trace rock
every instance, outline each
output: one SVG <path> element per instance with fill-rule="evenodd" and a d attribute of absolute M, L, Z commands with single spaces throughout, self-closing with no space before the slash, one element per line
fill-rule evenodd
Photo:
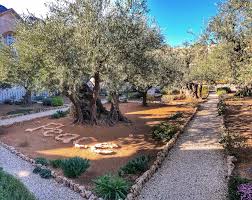
<path fill-rule="evenodd" d="M 97 197 L 93 194 L 87 199 L 90 200 L 97 200 Z"/>
<path fill-rule="evenodd" d="M 56 182 L 57 182 L 61 184 L 63 183 L 63 177 L 59 176 L 58 176 L 55 178 Z"/>
<path fill-rule="evenodd" d="M 79 186 L 79 190 L 82 192 L 85 192 L 86 190 L 85 186 Z"/>
<path fill-rule="evenodd" d="M 92 194 L 92 192 L 87 190 L 86 189 L 85 194 L 86 198 L 89 198 Z"/>

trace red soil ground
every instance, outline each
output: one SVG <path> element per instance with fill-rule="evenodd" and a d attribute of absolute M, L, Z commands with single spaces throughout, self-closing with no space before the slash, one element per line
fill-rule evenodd
<path fill-rule="evenodd" d="M 33 158 L 40 157 L 45 157 L 49 159 L 64 158 L 77 156 L 90 159 L 91 163 L 90 168 L 81 177 L 76 180 L 79 183 L 91 186 L 91 180 L 100 175 L 110 172 L 116 172 L 119 168 L 125 164 L 131 159 L 141 154 L 149 155 L 153 158 L 161 147 L 152 140 L 150 136 L 151 127 L 161 121 L 167 120 L 168 117 L 177 112 L 184 112 L 183 117 L 171 123 L 174 123 L 180 126 L 184 124 L 186 119 L 190 117 L 194 109 L 187 101 L 178 101 L 170 105 L 166 105 L 152 104 L 147 107 L 143 107 L 137 103 L 127 103 L 121 104 L 121 111 L 131 120 L 132 124 L 126 124 L 120 123 L 112 127 L 104 126 L 74 125 L 70 117 L 58 119 L 43 118 L 14 125 L 8 127 L 2 128 L 2 134 L 0 134 L 0 140 L 15 147 L 22 152 Z M 74 148 L 72 143 L 67 144 L 57 141 L 52 137 L 44 137 L 41 130 L 30 133 L 24 131 L 28 128 L 33 128 L 51 123 L 52 122 L 64 124 L 63 133 L 69 133 L 78 134 L 82 137 L 92 137 L 98 142 L 91 142 L 86 145 L 92 145 L 96 143 L 108 142 L 117 143 L 120 147 L 114 155 L 101 155 L 91 152 L 90 149 L 80 149 Z"/>

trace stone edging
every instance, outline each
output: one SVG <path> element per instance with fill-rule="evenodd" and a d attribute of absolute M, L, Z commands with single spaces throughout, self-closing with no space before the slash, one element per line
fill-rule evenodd
<path fill-rule="evenodd" d="M 235 164 L 234 164 L 237 160 L 237 158 L 236 157 L 231 155 L 227 155 L 226 157 L 227 171 L 227 179 L 228 181 L 233 174 L 233 172 L 235 168 Z M 222 127 L 221 125 L 221 130 L 223 133 L 226 129 L 227 131 L 227 128 L 225 124 L 224 117 L 225 116 L 221 115 L 221 121 Z"/>
<path fill-rule="evenodd" d="M 152 166 L 138 178 L 135 180 L 135 184 L 131 187 L 130 192 L 127 196 L 125 200 L 135 200 L 138 195 L 139 195 L 143 188 L 145 183 L 150 179 L 161 166 L 163 162 L 168 154 L 170 150 L 175 144 L 178 138 L 184 131 L 187 127 L 189 123 L 193 118 L 197 112 L 198 111 L 198 107 L 196 107 L 193 114 L 191 116 L 186 122 L 185 124 L 180 131 L 177 132 L 170 141 L 165 144 L 161 151 L 158 152 L 157 155 L 156 159 Z"/>
<path fill-rule="evenodd" d="M 73 181 L 65 177 L 57 175 L 57 174 L 54 170 L 53 172 L 50 168 L 52 176 L 55 180 L 58 183 L 64 185 L 64 186 L 69 188 L 75 192 L 80 194 L 80 196 L 87 200 L 103 200 L 102 198 L 98 198 L 97 196 L 93 194 L 93 192 L 86 189 L 85 186 L 74 183 Z M 14 154 L 19 157 L 23 160 L 28 162 L 32 164 L 32 166 L 36 167 L 40 167 L 46 169 L 50 169 L 46 167 L 41 165 L 42 164 L 36 164 L 34 159 L 30 158 L 26 155 L 22 153 L 17 150 L 12 146 L 10 146 L 0 141 L 0 145 L 11 152 L 13 154 Z"/>
<path fill-rule="evenodd" d="M 26 115 L 38 113 L 47 111 L 61 109 L 66 108 L 69 106 L 67 105 L 63 105 L 65 106 L 54 107 L 46 108 L 42 108 L 35 110 L 25 113 L 16 114 L 4 116 L 1 116 L 0 119 L 1 120 L 9 119 L 21 116 L 25 116 Z"/>

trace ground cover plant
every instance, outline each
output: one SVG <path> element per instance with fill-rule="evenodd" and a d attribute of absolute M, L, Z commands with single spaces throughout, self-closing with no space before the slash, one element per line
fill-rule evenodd
<path fill-rule="evenodd" d="M 17 179 L 5 172 L 0 168 L 0 199 L 3 200 L 35 200 L 35 199 L 34 195 L 30 193 L 22 183 Z"/>
<path fill-rule="evenodd" d="M 66 117 L 69 112 L 70 111 L 58 111 L 51 116 L 51 117 L 55 119 L 60 119 L 58 118 Z"/>
<path fill-rule="evenodd" d="M 249 200 L 250 197 L 252 197 L 252 180 L 251 180 L 237 176 L 233 177 L 231 177 L 228 183 L 228 199 L 231 200 L 238 200 L 242 199 L 247 200 L 247 199 Z M 243 184 L 250 184 L 250 186 L 248 185 L 246 190 L 245 189 Z"/>
<path fill-rule="evenodd" d="M 177 127 L 166 122 L 163 122 L 153 127 L 152 134 L 152 138 L 157 141 L 162 142 L 168 142 L 178 130 L 178 128 Z"/>
<path fill-rule="evenodd" d="M 98 195 L 106 200 L 118 200 L 125 199 L 127 195 L 130 185 L 127 181 L 120 177 L 109 174 L 107 175 L 101 176 L 94 180 L 95 185 L 95 189 L 94 190 Z"/>

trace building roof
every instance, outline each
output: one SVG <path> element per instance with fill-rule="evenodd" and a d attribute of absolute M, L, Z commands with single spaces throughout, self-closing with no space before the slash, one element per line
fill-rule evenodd
<path fill-rule="evenodd" d="M 7 8 L 0 4 L 0 13 L 4 12 L 8 10 Z"/>

